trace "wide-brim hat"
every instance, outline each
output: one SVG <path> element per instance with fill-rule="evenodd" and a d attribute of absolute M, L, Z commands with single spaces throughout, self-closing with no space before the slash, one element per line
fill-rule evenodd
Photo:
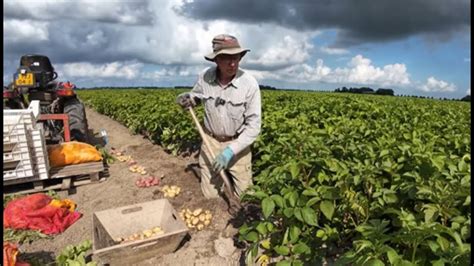
<path fill-rule="evenodd" d="M 238 54 L 242 54 L 242 58 L 246 53 L 250 51 L 249 49 L 242 48 L 239 43 L 236 37 L 230 35 L 224 34 L 220 34 L 213 38 L 212 43 L 213 51 L 214 52 L 205 56 L 204 56 L 206 60 L 214 62 L 216 56 L 220 54 L 232 54 L 230 55 Z"/>

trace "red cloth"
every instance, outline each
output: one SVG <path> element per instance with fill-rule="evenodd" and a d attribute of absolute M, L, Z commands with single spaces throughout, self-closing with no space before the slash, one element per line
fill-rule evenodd
<path fill-rule="evenodd" d="M 53 198 L 41 193 L 38 193 L 13 200 L 8 203 L 3 213 L 4 228 L 41 230 L 40 231 L 45 234 L 54 234 L 61 233 L 80 218 L 82 214 L 76 211 L 72 212 L 65 208 L 56 207 L 49 204 Z"/>
<path fill-rule="evenodd" d="M 29 263 L 17 260 L 17 256 L 19 253 L 18 249 L 18 245 L 11 243 L 7 242 L 3 242 L 3 265 L 6 266 L 30 266 L 30 264 Z"/>

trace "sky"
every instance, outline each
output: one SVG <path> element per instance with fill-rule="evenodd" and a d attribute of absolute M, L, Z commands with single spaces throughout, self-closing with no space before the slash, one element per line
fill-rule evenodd
<path fill-rule="evenodd" d="M 224 33 L 237 37 L 242 47 L 250 49 L 239 65 L 252 74 L 260 84 L 284 89 L 329 90 L 346 87 L 392 88 L 396 95 L 415 95 L 439 98 L 462 98 L 470 93 L 471 43 L 470 0 L 339 0 L 335 1 L 323 0 L 119 0 L 4 0 L 3 77 L 4 86 L 10 82 L 23 54 L 41 54 L 49 57 L 58 75 L 58 81 L 70 81 L 80 88 L 106 87 L 157 87 L 191 86 L 197 81 L 198 74 L 214 64 L 203 58 L 212 51 L 211 41 L 214 36 Z"/>

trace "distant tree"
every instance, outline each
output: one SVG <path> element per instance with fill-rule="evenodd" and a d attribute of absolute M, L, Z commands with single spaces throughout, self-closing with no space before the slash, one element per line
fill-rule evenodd
<path fill-rule="evenodd" d="M 265 85 L 259 85 L 260 89 L 263 90 L 276 90 L 276 88 L 271 86 Z"/>
<path fill-rule="evenodd" d="M 375 92 L 375 94 L 382 95 L 387 95 L 394 96 L 394 91 L 392 89 L 388 89 L 380 88 Z"/>
<path fill-rule="evenodd" d="M 470 95 L 467 95 L 462 98 L 461 97 L 461 101 L 472 101 L 470 99 Z"/>
<path fill-rule="evenodd" d="M 349 90 L 345 87 L 343 87 L 342 90 L 342 92 L 348 92 Z"/>

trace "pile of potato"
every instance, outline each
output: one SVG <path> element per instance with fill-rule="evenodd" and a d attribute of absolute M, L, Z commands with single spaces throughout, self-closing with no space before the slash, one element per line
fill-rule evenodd
<path fill-rule="evenodd" d="M 127 162 L 133 159 L 132 158 L 130 155 L 121 155 L 116 157 L 118 161 L 119 160 L 121 162 Z"/>
<path fill-rule="evenodd" d="M 142 175 L 146 175 L 147 173 L 144 167 L 140 166 L 136 164 L 134 165 L 133 165 L 129 167 L 129 171 L 133 172 L 134 173 L 140 173 Z"/>
<path fill-rule="evenodd" d="M 165 197 L 173 198 L 177 196 L 180 193 L 181 189 L 180 187 L 173 185 L 171 186 L 165 185 L 161 190 L 164 194 Z"/>
<path fill-rule="evenodd" d="M 204 212 L 202 208 L 199 208 L 193 211 L 187 208 L 188 209 L 182 209 L 179 214 L 181 218 L 185 221 L 188 228 L 195 228 L 199 231 L 210 224 L 212 219 L 212 213 L 208 210 L 204 210 Z"/>
<path fill-rule="evenodd" d="M 118 243 L 125 243 L 138 240 L 141 240 L 153 237 L 154 236 L 164 234 L 164 231 L 158 226 L 155 227 L 151 229 L 149 229 L 143 230 L 143 231 L 139 233 L 135 233 L 129 236 L 124 238 L 122 237 L 120 237 L 114 240 Z"/>

